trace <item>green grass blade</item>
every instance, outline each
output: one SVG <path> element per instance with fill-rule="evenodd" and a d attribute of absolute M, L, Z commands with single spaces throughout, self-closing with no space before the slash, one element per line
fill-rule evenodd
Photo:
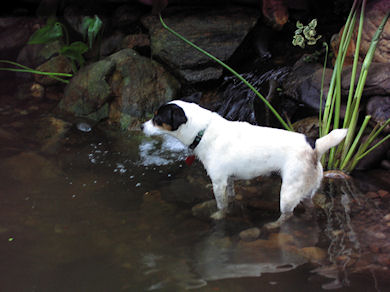
<path fill-rule="evenodd" d="M 355 138 L 353 143 L 349 149 L 347 154 L 344 160 L 341 160 L 340 170 L 344 170 L 352 157 L 357 146 L 369 121 L 371 117 L 372 116 L 366 116 L 358 133 Z"/>

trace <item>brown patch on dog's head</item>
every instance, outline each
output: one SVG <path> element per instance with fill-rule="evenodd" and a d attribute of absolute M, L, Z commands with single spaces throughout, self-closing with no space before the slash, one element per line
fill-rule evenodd
<path fill-rule="evenodd" d="M 159 108 L 155 114 L 155 115 L 152 120 L 154 125 L 164 130 L 169 131 L 174 131 L 178 129 L 180 125 L 181 125 L 187 122 L 187 118 L 182 108 L 175 104 L 165 104 Z"/>

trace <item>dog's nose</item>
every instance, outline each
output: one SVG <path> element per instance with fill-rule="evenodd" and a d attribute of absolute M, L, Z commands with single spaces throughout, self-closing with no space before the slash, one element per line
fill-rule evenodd
<path fill-rule="evenodd" d="M 141 124 L 140 127 L 140 128 L 142 132 L 144 128 L 144 124 Z"/>

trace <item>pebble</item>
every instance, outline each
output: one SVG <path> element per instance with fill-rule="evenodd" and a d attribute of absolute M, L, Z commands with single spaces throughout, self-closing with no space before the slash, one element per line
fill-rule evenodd
<path fill-rule="evenodd" d="M 253 241 L 257 239 L 260 235 L 261 232 L 259 228 L 255 227 L 253 227 L 240 232 L 239 235 L 240 239 L 244 241 Z"/>
<path fill-rule="evenodd" d="M 383 220 L 386 221 L 390 221 L 390 213 L 389 213 L 383 217 Z"/>
<path fill-rule="evenodd" d="M 374 235 L 375 238 L 380 239 L 386 239 L 386 235 L 384 233 L 380 232 L 376 232 Z"/>
<path fill-rule="evenodd" d="M 321 261 L 325 259 L 327 255 L 327 252 L 321 248 L 312 246 L 313 247 L 306 247 L 302 248 L 299 250 L 299 254 L 300 254 L 312 262 L 317 262 Z"/>
<path fill-rule="evenodd" d="M 389 192 L 385 190 L 381 190 L 383 189 L 380 190 L 377 192 L 378 194 L 381 198 L 388 197 L 389 196 Z"/>

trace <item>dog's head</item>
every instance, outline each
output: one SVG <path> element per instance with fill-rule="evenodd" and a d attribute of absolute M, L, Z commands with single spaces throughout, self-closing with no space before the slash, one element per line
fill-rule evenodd
<path fill-rule="evenodd" d="M 164 134 L 178 130 L 179 127 L 187 122 L 187 118 L 183 108 L 174 103 L 169 103 L 161 106 L 156 112 L 153 118 L 141 125 L 141 128 L 144 133 L 149 136 L 153 135 L 157 135 Z"/>
<path fill-rule="evenodd" d="M 178 100 L 174 100 L 160 107 L 156 112 L 152 119 L 142 124 L 141 127 L 142 131 L 148 136 L 168 134 L 180 140 L 184 144 L 188 146 L 192 144 L 199 131 L 204 130 L 210 122 L 212 114 L 210 111 L 205 109 L 194 103 Z"/>

